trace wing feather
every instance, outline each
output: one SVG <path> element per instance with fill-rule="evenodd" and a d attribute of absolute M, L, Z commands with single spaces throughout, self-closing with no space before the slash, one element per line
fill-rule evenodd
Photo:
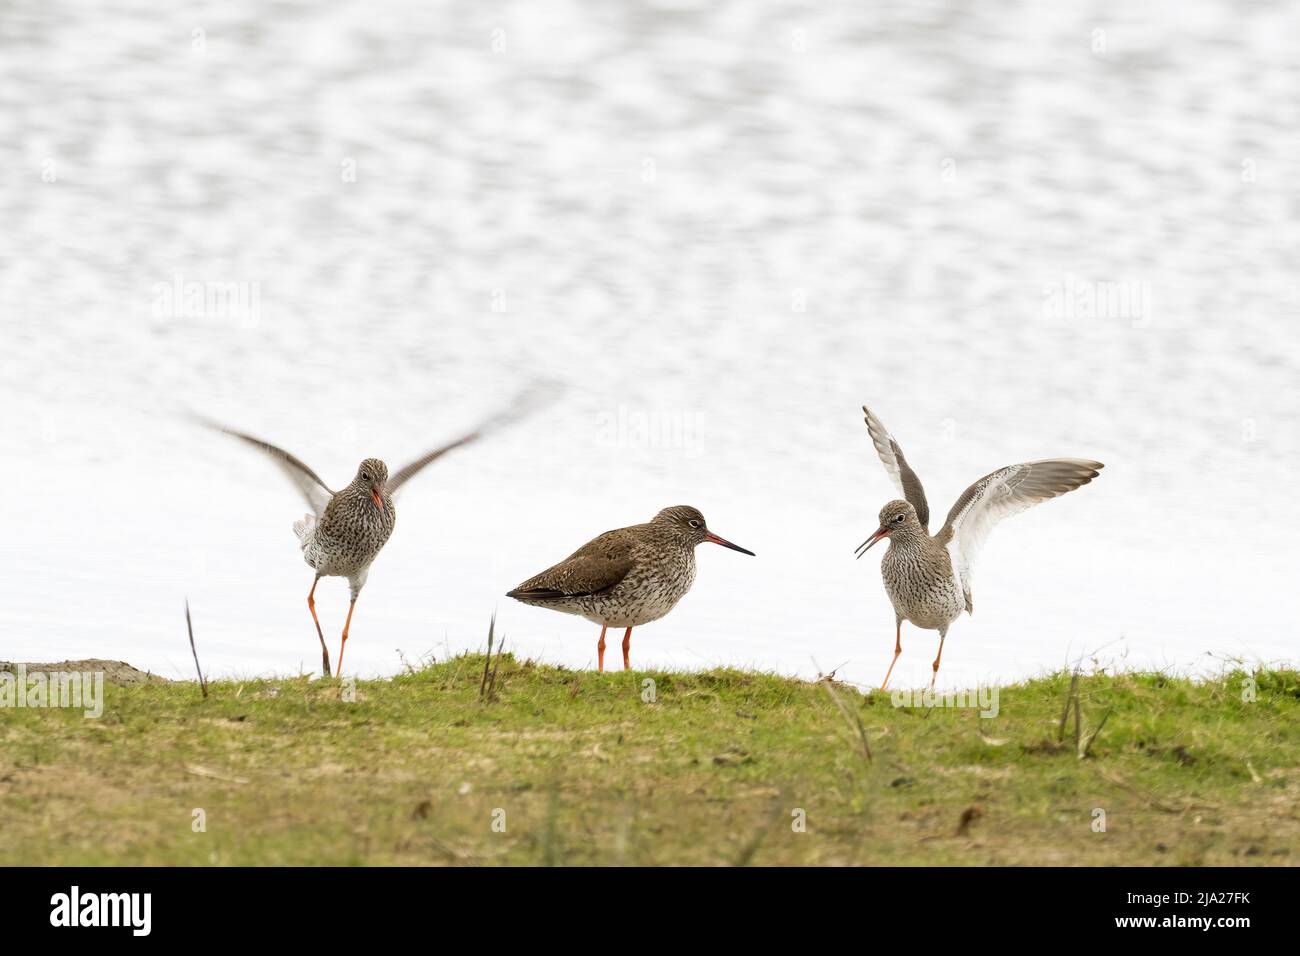
<path fill-rule="evenodd" d="M 867 407 L 863 406 L 865 420 L 875 448 L 886 470 L 904 499 L 912 504 L 923 527 L 928 531 L 929 513 L 928 504 L 921 481 L 907 462 L 900 447 L 879 419 Z"/>
<path fill-rule="evenodd" d="M 627 533 L 627 529 L 618 529 L 601 535 L 586 544 L 564 560 L 529 579 L 507 594 L 511 597 L 528 600 L 543 600 L 588 596 L 613 588 L 625 578 L 634 565 L 632 539 Z"/>
<path fill-rule="evenodd" d="M 982 478 L 966 489 L 953 506 L 943 527 L 935 537 L 937 543 L 947 547 L 960 581 L 968 610 L 972 608 L 971 583 L 974 561 L 993 528 L 1003 520 L 1047 500 L 1067 493 L 1090 482 L 1104 466 L 1099 462 L 1082 459 L 1049 459 L 1006 466 Z"/>
<path fill-rule="evenodd" d="M 270 457 L 301 492 L 315 516 L 320 517 L 329 501 L 335 494 L 309 466 L 286 450 L 256 437 L 202 418 L 201 422 L 207 426 L 244 442 L 260 450 Z"/>
<path fill-rule="evenodd" d="M 388 483 L 389 492 L 395 495 L 402 486 L 427 466 L 448 452 L 473 442 L 495 430 L 518 420 L 537 409 L 547 401 L 544 385 L 536 384 L 519 393 L 506 407 L 480 422 L 473 430 L 451 442 L 430 451 L 400 468 L 390 476 Z"/>
<path fill-rule="evenodd" d="M 399 469 L 390 476 L 387 486 L 390 494 L 396 494 L 403 484 L 428 465 L 445 454 L 457 448 L 474 442 L 484 434 L 482 426 L 449 443 L 428 452 Z"/>

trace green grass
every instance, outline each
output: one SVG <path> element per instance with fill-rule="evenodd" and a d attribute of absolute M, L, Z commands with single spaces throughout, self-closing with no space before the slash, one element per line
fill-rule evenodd
<path fill-rule="evenodd" d="M 1066 673 L 1000 689 L 998 717 L 983 720 L 974 709 L 893 707 L 888 695 L 741 671 L 593 673 L 504 657 L 493 702 L 479 701 L 483 656 L 464 656 L 389 680 L 357 682 L 351 702 L 338 681 L 294 679 L 215 682 L 206 701 L 195 683 L 108 686 L 101 719 L 66 710 L 0 709 L 0 826 L 10 837 L 13 864 L 1295 864 L 1300 860 L 1300 677 L 1295 671 L 1236 672 L 1205 683 L 1147 674 L 1084 676 L 1078 686 L 1083 739 L 1107 716 L 1085 759 L 1077 756 L 1072 719 L 1058 742 L 1059 721 L 1072 684 Z M 194 809 L 204 810 L 207 832 L 193 832 Z M 1096 808 L 1105 811 L 1105 832 L 1093 832 Z M 873 759 L 864 756 L 857 720 L 865 730 Z M 1246 680 L 1255 681 L 1254 700 L 1242 699 Z M 803 811 L 807 829 L 795 832 L 796 811 Z"/>

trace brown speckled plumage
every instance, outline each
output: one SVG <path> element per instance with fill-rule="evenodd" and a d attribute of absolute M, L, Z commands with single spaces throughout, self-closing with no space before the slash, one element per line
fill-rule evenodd
<path fill-rule="evenodd" d="M 882 578 L 896 615 L 895 663 L 901 651 L 901 621 L 906 620 L 921 628 L 940 631 L 939 653 L 933 664 L 933 686 L 948 628 L 963 610 L 973 614 L 972 573 L 975 558 L 991 530 L 1000 521 L 1041 502 L 1073 490 L 1097 477 L 1102 463 L 1081 459 L 1049 459 L 1007 466 L 985 476 L 965 490 L 950 510 L 943 528 L 932 537 L 928 531 L 929 510 L 921 482 L 904 457 L 901 449 L 878 418 L 864 405 L 865 421 L 880 459 L 904 498 L 890 501 L 879 512 L 879 528 L 859 549 L 859 557 L 878 541 L 888 537 L 890 543 L 881 563 Z M 892 661 L 881 688 L 887 685 L 893 666 Z"/>
<path fill-rule="evenodd" d="M 628 652 L 631 628 L 660 619 L 671 611 L 692 586 L 696 572 L 694 549 L 701 542 L 712 541 L 747 554 L 753 554 L 710 533 L 701 512 L 691 506 L 675 506 L 660 511 L 650 522 L 606 532 L 584 545 L 566 559 L 520 584 L 506 595 L 527 604 L 579 615 L 603 627 L 598 649 L 603 670 L 604 629 L 610 626 L 627 628 L 623 646 L 625 668 L 630 667 Z"/>
<path fill-rule="evenodd" d="M 293 525 L 300 539 L 305 562 L 317 572 L 317 576 L 340 576 L 349 578 L 351 597 L 355 600 L 364 584 L 370 566 L 393 532 L 396 518 L 393 497 L 389 487 L 387 466 L 380 459 L 367 459 L 360 464 L 354 481 L 331 497 L 319 517 L 308 515 Z M 374 499 L 374 489 L 378 489 L 382 507 Z"/>

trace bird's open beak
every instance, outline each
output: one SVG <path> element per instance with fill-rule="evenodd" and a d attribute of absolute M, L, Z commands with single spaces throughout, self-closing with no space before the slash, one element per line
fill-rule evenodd
<path fill-rule="evenodd" d="M 706 533 L 705 540 L 722 546 L 751 556 L 756 556 L 753 552 L 739 546 L 711 533 Z"/>
<path fill-rule="evenodd" d="M 890 529 L 886 527 L 881 527 L 869 538 L 854 551 L 859 559 L 875 544 L 884 538 L 888 537 L 890 533 Z"/>
<path fill-rule="evenodd" d="M 378 487 L 373 485 L 372 484 L 371 491 L 372 498 L 380 512 L 383 513 L 385 509 L 384 503 Z"/>

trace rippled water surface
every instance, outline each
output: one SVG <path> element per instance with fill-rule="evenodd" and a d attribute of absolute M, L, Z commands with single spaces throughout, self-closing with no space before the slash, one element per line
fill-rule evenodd
<path fill-rule="evenodd" d="M 311 579 L 290 528 L 303 502 L 268 462 L 183 418 L 193 408 L 287 445 L 337 486 L 370 454 L 397 464 L 466 427 L 539 377 L 559 394 L 524 424 L 437 463 L 403 493 L 398 527 L 359 602 L 347 659 L 365 675 L 482 644 L 493 609 L 511 649 L 577 667 L 594 664 L 596 629 L 584 621 L 515 604 L 502 593 L 600 532 L 688 502 L 757 559 L 702 545 L 696 588 L 668 618 L 633 634 L 634 663 L 682 667 L 735 664 L 877 682 L 892 655 L 892 617 L 873 552 L 861 562 L 852 553 L 894 491 L 871 449 L 858 407 L 870 402 L 904 446 L 940 516 L 967 483 L 1009 461 L 1073 454 L 1107 462 L 1099 482 L 1000 526 L 976 568 L 976 614 L 953 627 L 942 673 L 953 684 L 1027 675 L 1081 656 L 1190 669 L 1218 667 L 1212 655 L 1295 659 L 1290 600 L 1296 570 L 1300 196 L 1300 7 L 1282 2 L 897 4 L 727 3 L 209 3 L 159 13 L 151 3 L 9 4 L 0 20 L 0 452 L 5 472 L 0 657 L 25 661 L 105 655 L 180 677 L 191 672 L 181 606 L 188 595 L 205 666 L 217 674 L 291 673 L 319 661 L 305 598 Z M 927 680 L 937 637 L 905 629 L 902 682 Z M 184 302 L 192 282 L 246 296 L 242 313 Z M 347 588 L 333 579 L 317 595 L 327 632 L 339 633 Z"/>

